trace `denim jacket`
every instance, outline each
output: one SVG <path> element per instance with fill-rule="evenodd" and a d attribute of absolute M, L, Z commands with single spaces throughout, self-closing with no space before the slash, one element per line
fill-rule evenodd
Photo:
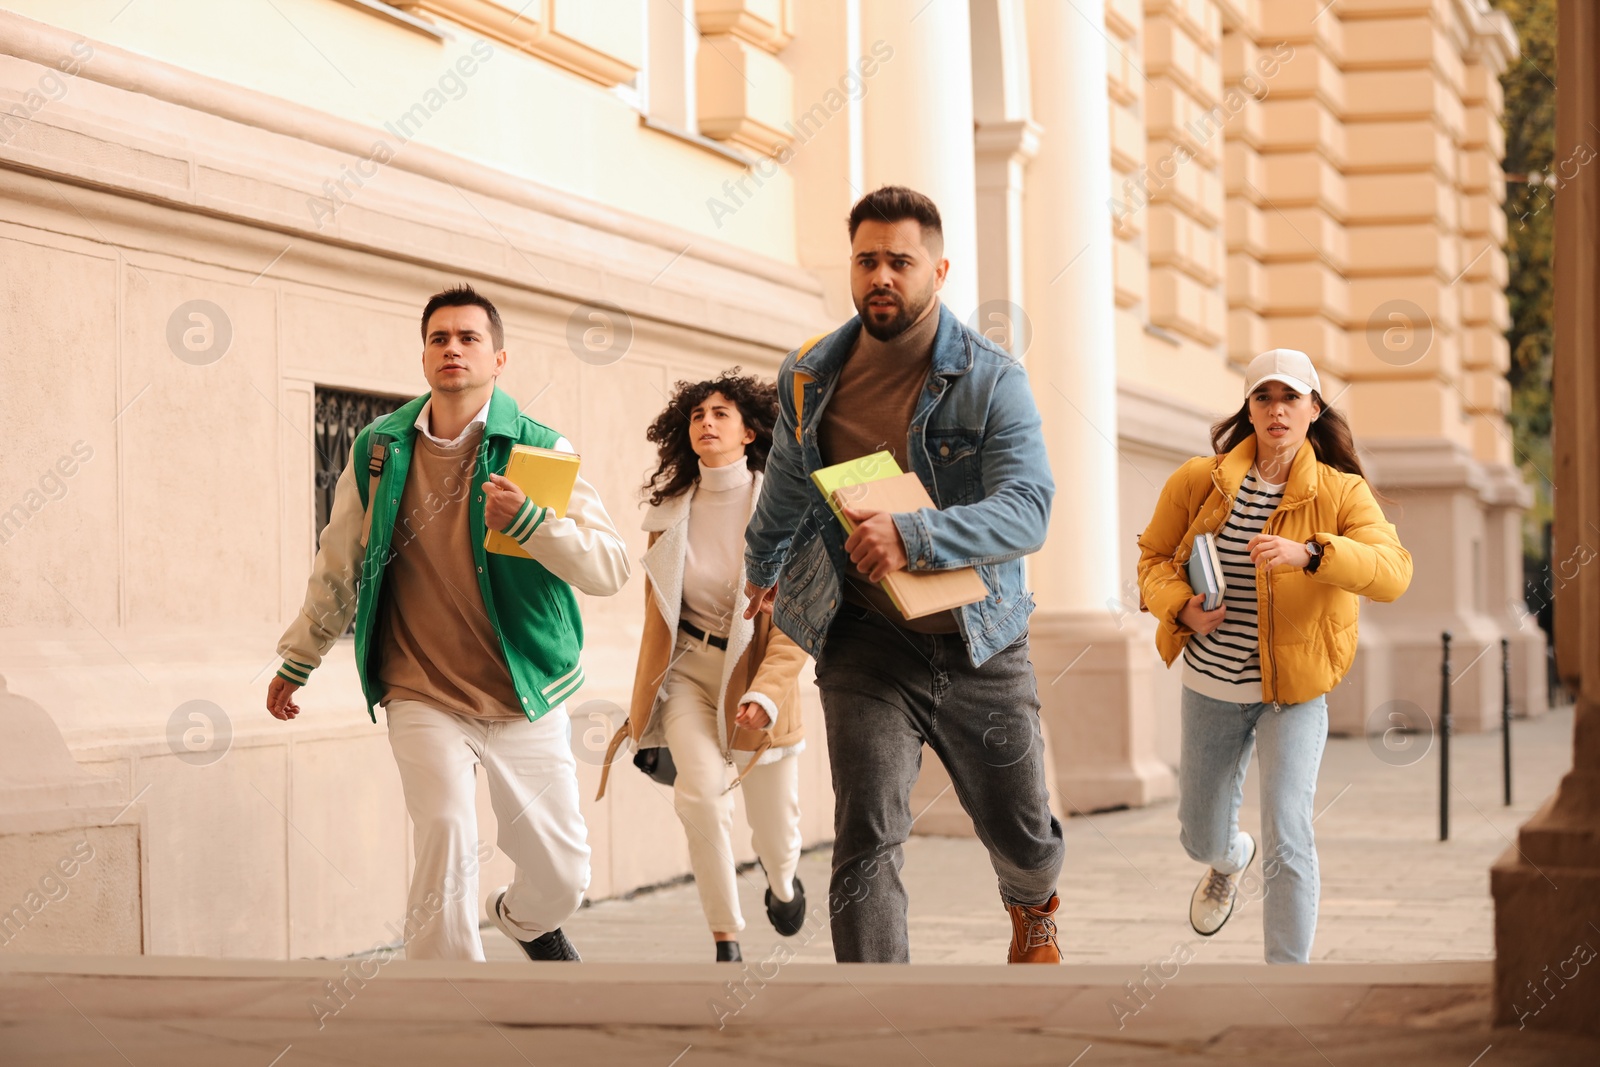
<path fill-rule="evenodd" d="M 912 573 L 975 566 L 989 590 L 985 600 L 957 609 L 958 627 L 974 667 L 1025 634 L 1034 602 L 1025 587 L 1022 557 L 1038 550 L 1045 541 L 1054 489 L 1039 415 L 1022 365 L 969 328 L 941 304 L 929 376 L 912 414 L 907 445 L 910 463 L 937 507 L 893 515 Z M 773 612 L 774 623 L 814 657 L 819 652 L 842 597 L 842 580 L 849 567 L 844 531 L 809 476 L 823 466 L 818 435 L 831 392 L 862 328 L 858 317 L 812 345 L 788 356 L 778 375 L 779 414 L 763 492 L 746 532 L 746 575 L 760 588 L 778 585 Z M 802 410 L 797 431 L 797 397 Z"/>

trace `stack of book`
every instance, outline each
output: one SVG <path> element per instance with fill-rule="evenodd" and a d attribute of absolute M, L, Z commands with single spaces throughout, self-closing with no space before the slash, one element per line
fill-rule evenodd
<path fill-rule="evenodd" d="M 1188 581 L 1194 593 L 1205 597 L 1202 606 L 1204 611 L 1213 611 L 1223 603 L 1227 585 L 1216 546 L 1215 536 L 1210 533 L 1201 533 L 1195 537 L 1187 565 Z"/>
<path fill-rule="evenodd" d="M 855 531 L 855 524 L 845 515 L 845 509 L 901 513 L 934 508 L 933 501 L 915 473 L 902 473 L 892 454 L 884 451 L 814 471 L 812 479 L 849 535 Z M 914 572 L 899 570 L 892 572 L 880 583 L 904 618 L 912 620 L 984 600 L 988 589 L 974 567 L 948 570 Z"/>

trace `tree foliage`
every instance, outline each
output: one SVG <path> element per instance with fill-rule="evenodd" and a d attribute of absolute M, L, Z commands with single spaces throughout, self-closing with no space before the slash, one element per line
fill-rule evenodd
<path fill-rule="evenodd" d="M 1557 172 L 1555 133 L 1557 0 L 1491 0 L 1514 22 L 1522 55 L 1501 75 L 1505 106 L 1507 196 L 1504 207 L 1508 222 L 1509 283 L 1507 287 L 1511 324 L 1506 334 L 1510 349 L 1511 423 L 1518 461 L 1537 487 L 1537 501 L 1529 518 L 1537 523 L 1548 516 L 1550 487 L 1543 478 L 1550 472 L 1551 366 L 1553 347 L 1553 244 L 1556 189 L 1548 179 Z"/>

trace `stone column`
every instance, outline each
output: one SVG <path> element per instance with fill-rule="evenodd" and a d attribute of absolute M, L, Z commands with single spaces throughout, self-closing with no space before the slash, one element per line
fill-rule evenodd
<path fill-rule="evenodd" d="M 1573 766 L 1549 801 L 1520 829 L 1518 840 L 1491 868 L 1491 891 L 1496 904 L 1495 1022 L 1600 1034 L 1600 959 L 1600 937 L 1591 920 L 1600 913 L 1600 561 L 1593 560 L 1594 528 L 1600 526 L 1600 428 L 1591 416 L 1600 400 L 1600 311 L 1592 297 L 1600 283 L 1600 167 L 1595 166 L 1595 129 L 1600 123 L 1600 71 L 1589 59 L 1600 52 L 1600 10 L 1586 0 L 1560 0 L 1557 56 L 1563 76 L 1558 84 L 1556 160 L 1586 160 L 1562 186 L 1556 203 L 1553 479 L 1555 485 L 1554 558 L 1587 560 L 1556 593 L 1556 662 L 1576 696 Z"/>
<path fill-rule="evenodd" d="M 841 324 L 855 314 L 850 291 L 848 236 L 845 221 L 855 200 L 861 195 L 861 103 L 840 91 L 858 82 L 845 80 L 847 72 L 854 71 L 865 87 L 857 92 L 870 96 L 887 68 L 905 57 L 899 47 L 886 64 L 860 67 L 862 54 L 870 55 L 871 41 L 862 46 L 854 3 L 791 4 L 795 34 L 781 56 L 794 78 L 795 142 L 785 165 L 793 188 L 795 248 L 798 262 L 823 280 L 829 315 Z"/>
<path fill-rule="evenodd" d="M 1386 692 L 1365 691 L 1363 703 L 1330 720 L 1331 728 L 1351 733 L 1380 728 L 1387 716 L 1374 714 L 1383 706 L 1372 703 L 1380 696 L 1408 704 L 1400 713 L 1437 722 L 1442 631 L 1452 632 L 1452 722 L 1458 732 L 1476 732 L 1498 725 L 1501 699 L 1499 650 L 1500 626 L 1490 613 L 1491 597 L 1485 577 L 1487 546 L 1481 497 L 1490 485 L 1484 467 L 1473 459 L 1464 444 L 1432 437 L 1413 438 L 1357 436 L 1364 451 L 1372 457 L 1375 480 L 1391 501 L 1382 506 L 1413 559 L 1414 571 L 1410 589 L 1399 600 L 1389 603 L 1364 602 L 1360 610 L 1363 628 L 1370 619 L 1382 629 L 1394 666 Z"/>
<path fill-rule="evenodd" d="M 1523 515 L 1532 502 L 1532 491 L 1524 482 L 1518 468 L 1508 465 L 1496 465 L 1487 470 L 1487 486 L 1482 496 L 1485 513 L 1484 532 L 1485 583 L 1488 593 L 1487 614 L 1500 625 L 1504 637 L 1510 641 L 1512 713 L 1520 717 L 1539 715 L 1549 710 L 1545 637 L 1537 622 L 1540 601 L 1529 602 L 1524 591 L 1523 558 Z M 1489 654 L 1497 671 L 1501 668 L 1498 650 Z"/>
<path fill-rule="evenodd" d="M 971 3 L 976 204 L 979 313 L 975 328 L 1022 359 L 1031 340 L 1031 331 L 1017 314 L 1025 301 L 1023 259 L 1025 240 L 1023 205 L 1025 169 L 1037 151 L 1039 127 L 1032 121 L 1025 17 L 1022 0 L 975 0 Z"/>
<path fill-rule="evenodd" d="M 1026 361 L 1042 417 L 1057 490 L 1048 543 L 1030 562 L 1030 583 L 1039 606 L 1032 625 L 1033 657 L 1060 790 L 1069 811 L 1141 805 L 1174 792 L 1171 770 L 1155 756 L 1149 626 L 1120 627 L 1119 575 L 1123 573 L 1118 515 L 1118 441 L 1106 47 L 1103 3 L 1032 0 L 1026 7 L 1034 119 L 1040 129 L 1038 155 L 1027 167 L 1024 206 L 1026 308 L 1034 336 Z"/>
<path fill-rule="evenodd" d="M 972 325 L 989 339 L 1022 359 L 1031 343 L 1032 329 L 1022 308 L 1025 301 L 1023 259 L 1026 244 L 1023 205 L 1025 171 L 1038 146 L 1038 127 L 1030 118 L 1027 43 L 1022 0 L 972 0 L 971 21 L 975 134 L 978 309 Z M 917 814 L 915 833 L 936 836 L 971 836 L 975 829 L 956 798 L 948 774 L 932 749 L 925 746 L 921 773 L 912 792 L 912 811 Z M 1053 813 L 1065 817 L 1054 773 L 1054 749 L 1048 729 L 1044 732 L 1047 778 Z"/>
<path fill-rule="evenodd" d="M 861 100 L 863 124 L 863 185 L 860 195 L 886 184 L 906 185 L 933 198 L 943 219 L 945 254 L 952 265 L 940 298 L 964 321 L 977 307 L 978 244 L 977 240 L 970 21 L 967 0 L 874 0 L 861 4 L 861 48 L 869 54 L 878 41 L 893 49 L 892 59 L 883 63 Z"/>

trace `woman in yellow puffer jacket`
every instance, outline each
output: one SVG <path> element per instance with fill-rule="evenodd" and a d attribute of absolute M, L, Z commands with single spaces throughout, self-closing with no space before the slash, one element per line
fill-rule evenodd
<path fill-rule="evenodd" d="M 1257 853 L 1256 840 L 1237 828 L 1243 783 L 1252 750 L 1259 744 L 1266 962 L 1307 962 L 1315 930 L 1320 885 L 1312 824 L 1315 786 L 1327 732 L 1326 696 L 1350 668 L 1357 642 L 1358 597 L 1394 601 L 1409 585 L 1413 564 L 1364 479 L 1347 421 L 1322 399 L 1316 370 L 1304 352 L 1277 348 L 1255 358 L 1246 372 L 1246 401 L 1236 413 L 1211 428 L 1216 455 L 1191 459 L 1170 477 L 1140 543 L 1139 576 L 1142 606 L 1158 619 L 1157 648 L 1167 665 L 1183 654 L 1182 744 L 1179 771 L 1181 840 L 1190 857 L 1209 866 L 1191 898 L 1190 924 L 1203 937 L 1216 933 L 1233 913 L 1240 877 Z M 1187 567 L 1194 540 L 1202 532 L 1214 535 L 1226 586 L 1222 604 L 1210 612 L 1189 584 Z"/>

